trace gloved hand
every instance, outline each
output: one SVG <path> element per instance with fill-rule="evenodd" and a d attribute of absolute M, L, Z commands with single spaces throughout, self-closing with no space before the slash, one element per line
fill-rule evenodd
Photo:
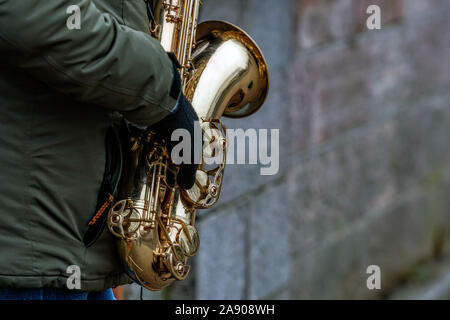
<path fill-rule="evenodd" d="M 171 155 L 174 146 L 180 142 L 175 141 L 171 141 L 172 132 L 178 129 L 186 129 L 190 134 L 191 152 L 189 164 L 184 163 L 180 164 L 180 170 L 177 177 L 177 182 L 180 188 L 185 189 L 189 189 L 194 185 L 195 181 L 196 172 L 199 166 L 200 165 L 194 163 L 194 139 L 195 126 L 198 126 L 197 130 L 201 130 L 198 117 L 192 106 L 181 92 L 178 102 L 178 104 L 175 111 L 171 114 L 156 124 L 151 126 L 151 129 L 163 138 L 164 138 L 168 145 L 169 152 Z"/>
<path fill-rule="evenodd" d="M 186 129 L 190 134 L 191 152 L 190 159 L 190 163 L 184 163 L 180 164 L 180 170 L 177 177 L 177 182 L 180 188 L 185 189 L 190 189 L 195 183 L 196 172 L 199 166 L 200 165 L 194 163 L 195 137 L 194 139 L 195 126 L 198 126 L 197 130 L 201 130 L 198 117 L 190 102 L 186 98 L 179 88 L 181 88 L 181 80 L 174 61 L 174 82 L 171 92 L 178 90 L 179 94 L 177 105 L 170 115 L 166 117 L 157 123 L 151 126 L 151 129 L 163 138 L 164 138 L 168 145 L 169 152 L 171 155 L 174 146 L 180 142 L 175 141 L 171 141 L 172 132 L 178 129 Z M 200 141 L 201 144 L 204 141 Z"/>

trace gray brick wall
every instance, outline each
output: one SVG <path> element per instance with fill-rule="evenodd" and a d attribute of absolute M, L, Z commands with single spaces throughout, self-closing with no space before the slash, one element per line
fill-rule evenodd
<path fill-rule="evenodd" d="M 224 120 L 229 128 L 280 128 L 280 173 L 274 177 L 259 176 L 259 166 L 227 165 L 223 192 L 218 207 L 200 214 L 201 249 L 194 261 L 194 270 L 187 283 L 178 283 L 163 293 L 164 298 L 217 299 L 388 298 L 422 262 L 435 259 L 448 245 L 450 226 L 450 150 L 449 146 L 450 124 L 450 30 L 448 23 L 450 4 L 448 0 L 233 0 L 205 0 L 200 18 L 227 20 L 240 26 L 256 40 L 265 54 L 271 74 L 271 89 L 266 105 L 254 116 L 240 120 Z M 382 7 L 382 30 L 371 31 L 366 28 L 366 7 L 376 3 Z M 382 291 L 369 291 L 366 287 L 366 267 L 373 264 L 380 265 L 382 272 Z"/>

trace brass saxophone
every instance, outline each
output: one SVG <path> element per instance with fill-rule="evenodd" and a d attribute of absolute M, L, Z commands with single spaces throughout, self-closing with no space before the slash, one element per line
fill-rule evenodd
<path fill-rule="evenodd" d="M 196 210 L 210 208 L 215 205 L 220 195 L 226 159 L 226 131 L 220 120 L 221 115 L 232 118 L 245 117 L 257 111 L 265 101 L 269 85 L 268 70 L 263 54 L 253 40 L 243 31 L 230 23 L 218 21 L 209 21 L 198 24 L 200 0 L 158 0 L 153 2 L 154 22 L 150 24 L 150 32 L 161 44 L 167 52 L 173 52 L 180 63 L 183 91 L 198 115 L 209 147 L 203 148 L 203 159 L 197 172 L 195 186 L 189 190 L 180 190 L 174 182 L 178 169 L 171 161 L 164 141 L 159 141 L 154 133 L 135 133 L 130 140 L 130 148 L 124 151 L 124 167 L 120 181 L 117 201 L 108 213 L 107 222 L 109 230 L 118 238 L 119 254 L 130 277 L 149 290 L 158 291 L 175 281 L 186 279 L 190 269 L 186 260 L 197 253 L 200 244 L 199 235 L 195 227 Z M 212 167 L 206 164 L 205 158 L 218 156 L 216 150 L 221 150 L 222 161 Z M 214 138 L 207 135 L 207 131 L 215 130 Z"/>

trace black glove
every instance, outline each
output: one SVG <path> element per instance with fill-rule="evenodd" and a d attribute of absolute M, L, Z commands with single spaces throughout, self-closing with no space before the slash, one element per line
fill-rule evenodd
<path fill-rule="evenodd" d="M 163 138 L 164 138 L 168 146 L 169 152 L 171 153 L 174 147 L 179 142 L 171 141 L 172 132 L 178 129 L 186 129 L 190 134 L 191 152 L 189 165 L 184 163 L 180 164 L 180 170 L 177 177 L 177 182 L 180 188 L 185 189 L 191 189 L 195 182 L 196 172 L 199 166 L 200 165 L 194 163 L 194 157 L 195 143 L 194 138 L 195 126 L 198 126 L 197 130 L 201 130 L 199 123 L 199 119 L 190 102 L 185 97 L 179 88 L 181 88 L 181 82 L 179 74 L 174 62 L 174 83 L 172 86 L 171 95 L 176 93 L 178 88 L 178 104 L 175 110 L 168 116 L 159 122 L 151 126 L 151 129 Z M 201 144 L 204 141 L 200 141 Z"/>

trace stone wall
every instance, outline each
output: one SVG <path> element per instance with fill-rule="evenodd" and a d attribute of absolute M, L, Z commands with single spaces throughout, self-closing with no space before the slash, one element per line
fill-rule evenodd
<path fill-rule="evenodd" d="M 230 21 L 242 27 L 256 40 L 265 54 L 271 74 L 271 90 L 265 106 L 254 116 L 240 120 L 225 120 L 230 128 L 280 128 L 280 170 L 277 176 L 260 176 L 258 165 L 227 165 L 225 182 L 219 205 L 212 210 L 201 213 L 199 223 L 202 247 L 193 262 L 194 271 L 187 282 L 179 283 L 157 295 L 145 295 L 149 298 L 189 299 L 226 299 L 387 298 L 410 279 L 417 267 L 444 254 L 449 240 L 450 222 L 450 56 L 449 0 L 205 0 L 201 14 L 201 20 L 217 19 Z M 382 30 L 366 29 L 366 9 L 372 3 L 382 8 Z M 366 286 L 368 265 L 379 265 L 382 273 L 382 290 L 369 291 Z"/>

